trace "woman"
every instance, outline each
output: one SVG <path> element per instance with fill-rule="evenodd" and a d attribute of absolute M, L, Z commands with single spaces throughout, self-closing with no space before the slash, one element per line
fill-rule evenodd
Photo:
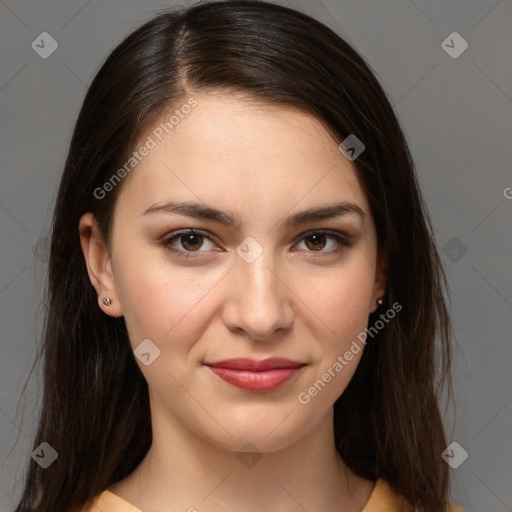
<path fill-rule="evenodd" d="M 441 391 L 450 388 L 451 328 L 445 300 L 446 283 L 407 144 L 386 95 L 364 60 L 344 41 L 324 25 L 291 9 L 263 2 L 229 1 L 203 4 L 187 10 L 164 12 L 134 32 L 112 52 L 90 86 L 76 125 L 55 208 L 49 272 L 48 312 L 44 343 L 45 371 L 44 403 L 33 456 L 18 511 L 261 511 L 460 511 L 448 501 L 449 470 L 441 455 L 447 444 L 438 403 Z"/>

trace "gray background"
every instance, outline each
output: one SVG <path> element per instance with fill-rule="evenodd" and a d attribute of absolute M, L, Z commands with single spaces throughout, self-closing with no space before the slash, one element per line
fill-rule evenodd
<path fill-rule="evenodd" d="M 335 30 L 362 54 L 378 76 L 394 104 L 416 162 L 420 183 L 427 201 L 451 289 L 451 311 L 458 342 L 454 376 L 456 407 L 448 412 L 456 424 L 448 439 L 458 442 L 470 455 L 453 473 L 452 500 L 469 510 L 485 512 L 512 510 L 511 375 L 511 242 L 512 176 L 510 172 L 512 123 L 512 5 L 511 1 L 327 0 L 312 2 L 297 0 L 284 3 L 314 16 Z M 134 0 L 124 1 L 76 0 L 70 1 L 0 0 L 0 108 L 1 112 L 0 267 L 1 337 L 0 379 L 0 512 L 11 511 L 20 494 L 22 471 L 34 447 L 30 443 L 35 430 L 40 380 L 33 378 L 18 408 L 21 392 L 33 362 L 42 323 L 44 268 L 47 255 L 45 241 L 51 218 L 51 212 L 72 131 L 85 91 L 106 56 L 123 37 L 171 2 Z M 58 42 L 58 49 L 46 59 L 41 58 L 30 45 L 45 30 Z M 440 44 L 455 30 L 469 45 L 465 52 L 453 59 Z M 458 51 L 460 42 L 447 42 Z"/>

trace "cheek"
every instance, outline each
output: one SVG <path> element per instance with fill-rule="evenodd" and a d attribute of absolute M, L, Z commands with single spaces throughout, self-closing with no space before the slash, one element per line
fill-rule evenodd
<path fill-rule="evenodd" d="M 373 282 L 374 269 L 364 261 L 355 260 L 353 264 L 342 266 L 331 272 L 323 272 L 315 276 L 300 280 L 299 296 L 303 298 L 308 307 L 325 326 L 333 337 L 338 340 L 343 339 L 366 328 L 369 312 L 369 307 L 373 289 Z"/>
<path fill-rule="evenodd" d="M 315 364 L 305 381 L 297 398 L 301 404 L 311 404 L 320 410 L 332 405 L 344 391 L 352 378 L 361 359 L 365 346 L 364 340 L 361 336 L 368 324 L 369 312 L 369 303 L 373 289 L 372 269 L 363 264 L 351 266 L 340 269 L 323 279 L 307 279 L 303 284 L 303 290 L 309 289 L 307 304 L 314 314 L 317 335 L 313 337 L 315 342 L 309 345 Z M 319 331 L 326 335 L 318 335 Z"/>
<path fill-rule="evenodd" d="M 200 332 L 207 318 L 204 308 L 207 303 L 207 294 L 223 276 L 220 270 L 201 271 L 198 267 L 192 268 L 180 267 L 169 262 L 163 249 L 151 249 L 151 254 L 146 253 L 146 257 L 138 257 L 136 251 L 123 260 L 116 274 L 116 285 L 131 343 L 134 347 L 147 337 L 166 350 L 178 350 L 186 345 L 187 340 L 194 340 L 194 331 Z"/>

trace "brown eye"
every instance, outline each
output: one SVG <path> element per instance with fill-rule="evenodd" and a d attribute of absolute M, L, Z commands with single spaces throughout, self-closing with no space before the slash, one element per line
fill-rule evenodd
<path fill-rule="evenodd" d="M 307 247 L 315 251 L 323 249 L 326 244 L 326 239 L 327 237 L 325 233 L 320 233 L 322 234 L 314 234 L 307 237 L 305 237 Z M 310 243 L 309 245 L 307 241 L 312 241 L 311 245 Z"/>
<path fill-rule="evenodd" d="M 194 233 L 189 234 L 179 235 L 179 239 L 182 246 L 183 247 L 188 250 L 195 251 L 199 249 L 203 242 L 203 235 Z"/>
<path fill-rule="evenodd" d="M 198 253 L 197 257 L 204 253 L 209 251 L 207 250 L 199 250 L 204 246 L 205 241 L 209 241 L 213 243 L 212 239 L 207 235 L 190 228 L 190 229 L 179 232 L 175 232 L 161 242 L 162 246 L 166 249 L 176 254 L 180 257 L 196 257 L 196 255 L 191 253 Z"/>
<path fill-rule="evenodd" d="M 302 237 L 301 241 L 303 241 L 309 252 L 314 252 L 327 255 L 340 253 L 343 247 L 349 247 L 353 244 L 348 239 L 334 232 L 322 231 L 317 231 L 315 232 L 311 232 Z M 327 246 L 329 240 L 333 240 L 335 243 L 335 247 L 327 250 L 322 250 Z"/>

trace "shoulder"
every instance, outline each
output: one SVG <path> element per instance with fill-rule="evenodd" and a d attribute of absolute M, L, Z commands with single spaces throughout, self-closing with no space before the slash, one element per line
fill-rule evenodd
<path fill-rule="evenodd" d="M 465 510 L 458 506 L 450 502 L 447 508 L 447 512 L 465 512 Z"/>
<path fill-rule="evenodd" d="M 394 492 L 386 480 L 380 478 L 376 483 L 373 491 L 365 507 L 362 512 L 414 512 L 412 508 L 404 502 L 402 498 Z M 462 508 L 450 502 L 446 508 L 446 512 L 466 512 Z"/>
<path fill-rule="evenodd" d="M 141 510 L 108 490 L 104 490 L 89 501 L 79 512 L 142 512 Z"/>

